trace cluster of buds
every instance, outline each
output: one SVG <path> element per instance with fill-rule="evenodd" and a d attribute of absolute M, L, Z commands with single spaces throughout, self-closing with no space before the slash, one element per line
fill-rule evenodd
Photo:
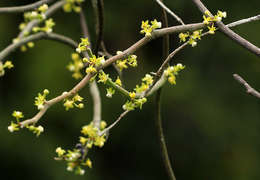
<path fill-rule="evenodd" d="M 207 32 L 210 34 L 215 34 L 216 28 L 214 25 L 214 22 L 217 22 L 222 20 L 222 18 L 226 18 L 226 12 L 218 11 L 216 16 L 211 16 L 209 11 L 206 11 L 204 16 L 203 14 L 203 17 L 204 21 L 202 22 L 206 25 L 208 25 L 207 27 L 209 31 Z M 185 33 L 180 33 L 179 36 L 180 42 L 186 42 L 186 38 L 189 38 L 188 43 L 193 47 L 195 47 L 197 44 L 197 40 L 201 40 L 202 31 L 204 31 L 201 29 L 199 30 L 197 30 L 192 33 L 187 32 Z"/>
<path fill-rule="evenodd" d="M 176 64 L 178 65 L 168 67 L 165 71 L 164 69 L 164 75 L 168 78 L 168 82 L 173 85 L 177 84 L 176 83 L 176 77 L 180 71 L 184 69 L 186 67 L 184 66 L 183 65 L 179 63 L 180 64 Z"/>
<path fill-rule="evenodd" d="M 8 126 L 8 129 L 11 133 L 15 131 L 19 131 L 20 129 L 21 128 L 22 128 L 20 123 L 20 119 L 24 118 L 24 116 L 22 112 L 18 111 L 14 111 L 12 114 L 12 116 L 16 118 L 16 122 L 14 122 L 12 121 L 10 126 Z M 45 129 L 41 126 L 35 127 L 37 126 L 31 125 L 26 125 L 25 127 L 30 131 L 32 131 L 35 135 L 36 133 L 37 138 L 44 130 Z"/>
<path fill-rule="evenodd" d="M 75 107 L 80 108 L 80 109 L 84 108 L 84 105 L 85 104 L 81 103 L 83 100 L 83 98 L 77 94 L 72 98 L 68 98 L 63 101 L 65 101 L 64 104 L 63 104 L 67 112 L 70 108 L 71 109 Z M 81 102 L 78 104 L 77 103 L 77 102 Z"/>
<path fill-rule="evenodd" d="M 153 76 L 149 75 L 151 74 L 146 74 L 144 78 L 143 77 L 142 82 L 140 86 L 138 85 L 137 84 L 135 89 L 134 89 L 137 94 L 141 94 L 145 92 L 149 87 L 149 86 L 153 84 Z"/>
<path fill-rule="evenodd" d="M 75 172 L 75 174 L 84 175 L 85 171 L 83 168 L 84 166 L 90 168 L 92 168 L 92 163 L 90 159 L 87 155 L 88 151 L 94 146 L 101 147 L 99 148 L 103 147 L 106 140 L 106 135 L 98 135 L 99 131 L 97 127 L 94 127 L 93 123 L 91 123 L 88 125 L 83 126 L 81 132 L 84 135 L 79 137 L 79 142 L 75 147 L 73 150 L 65 150 L 60 147 L 59 146 L 56 150 L 58 157 L 54 158 L 57 160 L 63 160 L 67 162 L 67 170 Z M 101 121 L 100 126 L 100 130 L 104 130 L 106 126 L 107 125 L 105 121 Z"/>
<path fill-rule="evenodd" d="M 46 20 L 43 27 L 35 27 L 31 30 L 33 30 L 33 32 L 37 33 L 35 32 L 40 32 L 41 31 L 47 33 L 51 33 L 53 30 L 53 26 L 55 26 L 55 23 L 51 17 L 50 19 Z"/>
<path fill-rule="evenodd" d="M 44 20 L 46 18 L 45 13 L 48 9 L 48 5 L 46 4 L 41 5 L 38 9 L 37 9 L 33 11 L 24 13 L 24 16 L 25 22 L 28 22 L 35 19 L 42 20 Z M 19 25 L 22 27 L 20 29 L 22 30 L 23 28 L 23 24 Z"/>
<path fill-rule="evenodd" d="M 149 36 L 148 37 L 152 35 L 153 30 L 160 28 L 161 28 L 162 25 L 160 21 L 159 23 L 155 18 L 153 22 L 152 20 L 150 25 L 148 20 L 144 21 L 142 21 L 141 28 L 142 30 L 140 32 L 141 34 L 145 34 L 145 36 Z"/>
<path fill-rule="evenodd" d="M 49 93 L 49 90 L 45 89 L 43 92 L 43 94 L 39 93 L 38 94 L 37 98 L 36 96 L 35 99 L 35 104 L 34 102 L 35 106 L 37 106 L 38 110 L 40 110 L 44 108 L 44 105 L 46 101 L 46 97 Z"/>
<path fill-rule="evenodd" d="M 72 53 L 71 57 L 72 59 L 72 63 L 71 61 L 67 67 L 68 70 L 72 72 L 73 72 L 72 77 L 76 79 L 78 79 L 82 78 L 82 75 L 80 71 L 83 69 L 84 65 L 81 58 L 80 58 L 79 54 L 75 53 Z"/>
<path fill-rule="evenodd" d="M 64 13 L 65 12 L 67 12 L 68 13 L 73 11 L 77 13 L 79 13 L 81 11 L 81 7 L 80 6 L 83 1 L 84 3 L 84 0 L 66 0 L 66 2 L 63 6 Z"/>
<path fill-rule="evenodd" d="M 0 77 L 4 75 L 5 73 L 5 69 L 10 69 L 14 67 L 14 66 L 11 61 L 7 61 L 3 64 L 2 65 L 2 61 L 0 61 Z"/>
<path fill-rule="evenodd" d="M 121 72 L 123 69 L 127 69 L 128 67 L 128 65 L 132 67 L 136 67 L 137 65 L 137 56 L 135 55 L 129 55 L 127 58 L 122 60 L 120 59 L 116 61 L 116 65 L 120 70 Z M 118 55 L 122 53 L 121 51 L 117 51 L 117 55 Z"/>

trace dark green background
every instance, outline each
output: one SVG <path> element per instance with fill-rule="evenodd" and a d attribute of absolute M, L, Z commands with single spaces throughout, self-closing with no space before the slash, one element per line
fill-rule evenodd
<path fill-rule="evenodd" d="M 15 110 L 23 111 L 26 118 L 32 117 L 37 111 L 34 105 L 34 97 L 45 88 L 51 90 L 48 98 L 52 98 L 63 92 L 71 89 L 77 82 L 71 78 L 71 73 L 67 71 L 65 67 L 70 61 L 70 54 L 74 51 L 65 45 L 50 41 L 44 40 L 37 42 L 34 48 L 25 53 L 16 51 L 7 58 L 13 61 L 15 68 L 7 71 L 6 75 L 0 79 L 0 164 L 1 179 L 56 179 L 90 179 L 94 180 L 109 179 L 168 179 L 159 152 L 158 138 L 156 134 L 154 109 L 155 105 L 153 97 L 145 104 L 142 111 L 138 110 L 132 112 L 119 123 L 111 132 L 109 139 L 103 148 L 94 150 L 90 154 L 93 164 L 93 169 L 87 170 L 85 176 L 77 176 L 66 171 L 65 163 L 53 161 L 56 147 L 61 146 L 67 149 L 72 148 L 77 142 L 81 127 L 92 120 L 92 102 L 87 86 L 80 93 L 85 99 L 85 109 L 81 110 L 75 109 L 66 112 L 61 103 L 54 106 L 44 115 L 39 123 L 44 126 L 45 132 L 38 138 L 25 130 L 12 134 L 7 131 L 7 127 L 13 119 L 10 114 Z M 163 124 L 170 157 L 177 179 L 210 180 L 228 179 L 233 180 L 258 180 L 260 176 L 259 168 L 260 164 L 260 121 L 259 100 L 247 94 L 242 86 L 232 78 L 232 74 L 237 73 L 244 77 L 255 89 L 260 89 L 260 59 L 235 43 L 219 32 L 215 35 L 204 37 L 195 48 L 187 48 L 175 56 L 172 62 L 185 64 L 186 68 L 178 77 L 176 86 L 166 85 L 163 90 L 162 107 Z M 142 0 L 105 0 L 105 41 L 109 52 L 114 54 L 118 50 L 124 50 L 143 36 L 139 34 L 141 20 L 161 18 L 161 11 L 155 1 Z M 158 68 L 162 60 L 161 39 L 157 39 L 136 52 L 139 65 L 136 69 L 128 69 L 124 74 L 124 82 L 129 90 L 134 88 L 145 74 Z M 209 9 L 215 12 L 219 10 L 227 11 L 228 17 L 223 21 L 227 23 L 259 14 L 259 0 L 216 1 L 212 0 L 205 2 Z M 53 16 L 56 23 L 53 31 L 69 36 L 78 42 L 81 35 L 78 14 L 66 14 L 60 11 Z M 22 14 L 0 15 L 0 49 L 4 49 L 18 35 L 18 25 L 22 20 Z M 172 1 L 168 0 L 164 2 L 187 23 L 200 22 L 202 18 L 201 14 L 191 1 Z M 122 111 L 123 97 L 116 94 L 113 99 L 106 98 L 104 86 L 100 85 L 102 97 L 102 116 L 110 125 Z M 260 47 L 260 21 L 233 28 L 235 32 Z M 87 20 L 94 44 L 94 20 L 90 1 L 86 0 L 84 4 Z M 35 1 L 18 0 L 14 1 L 0 0 L 0 7 L 27 4 Z M 170 36 L 172 50 L 180 45 L 176 35 Z M 111 67 L 106 70 L 112 77 L 116 75 Z M 176 21 L 169 16 L 170 25 L 176 25 Z"/>

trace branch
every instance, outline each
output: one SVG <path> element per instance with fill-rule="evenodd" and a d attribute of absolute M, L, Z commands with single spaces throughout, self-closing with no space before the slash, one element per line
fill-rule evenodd
<path fill-rule="evenodd" d="M 119 59 L 121 59 L 130 54 L 134 52 L 138 49 L 140 48 L 153 39 L 164 35 L 168 33 L 183 32 L 190 30 L 195 30 L 205 26 L 202 22 L 197 24 L 193 24 L 178 26 L 174 26 L 169 28 L 165 28 L 160 30 L 158 30 L 152 33 L 152 37 L 145 37 L 140 40 L 136 43 L 124 51 L 120 54 L 112 57 L 107 60 L 106 61 L 103 66 L 102 66 L 97 69 L 98 71 L 110 65 L 114 62 Z M 73 89 L 68 92 L 61 94 L 61 95 L 46 102 L 47 105 L 50 106 L 61 101 L 66 98 L 76 94 L 76 93 L 84 87 L 95 74 L 94 73 L 92 74 L 87 74 Z M 28 120 L 23 121 L 21 124 L 26 124 L 35 123 L 39 120 L 38 116 L 37 118 L 33 118 Z M 158 81 L 154 86 L 153 88 L 157 88 L 162 87 L 158 84 L 162 82 Z M 147 93 L 146 97 L 147 96 L 151 94 L 152 93 Z M 162 79 L 164 76 L 161 77 L 163 84 L 163 79 Z M 43 114 L 46 112 L 45 110 Z"/>
<path fill-rule="evenodd" d="M 176 180 L 169 157 L 167 148 L 163 131 L 161 115 L 161 109 L 160 105 L 161 97 L 161 89 L 157 92 L 156 97 L 156 122 L 158 133 L 158 135 L 160 143 L 161 153 L 164 163 L 166 170 L 171 180 Z"/>
<path fill-rule="evenodd" d="M 217 24 L 217 25 L 222 32 L 230 38 L 239 44 L 243 47 L 247 49 L 258 56 L 260 56 L 260 48 L 259 48 L 251 43 L 234 32 L 223 23 L 220 21 L 215 23 Z M 193 0 L 193 1 L 195 4 L 203 14 L 207 11 L 209 11 L 203 3 L 199 0 Z M 213 16 L 212 13 L 211 16 Z"/>
<path fill-rule="evenodd" d="M 22 6 L 10 7 L 6 7 L 0 8 L 0 14 L 9 13 L 19 13 L 32 10 L 39 7 L 40 6 L 44 4 L 47 4 L 55 0 L 40 0 L 40 1 L 30 4 Z"/>
<path fill-rule="evenodd" d="M 38 24 L 42 22 L 42 21 L 35 19 L 37 20 L 34 20 L 30 21 L 24 29 L 19 33 L 18 38 L 20 39 L 24 37 L 24 35 L 30 33 L 33 28 L 34 27 L 38 25 Z M 53 13 L 62 7 L 66 2 L 66 0 L 62 0 L 57 2 L 51 6 L 49 8 L 46 12 L 45 14 L 46 18 L 50 17 Z"/>
<path fill-rule="evenodd" d="M 62 43 L 68 45 L 74 49 L 77 48 L 77 43 L 73 40 L 65 36 L 54 33 L 50 33 L 40 32 L 35 34 L 34 34 L 22 39 L 18 42 L 17 43 L 13 43 L 8 46 L 3 50 L 0 53 L 0 61 L 1 61 L 12 52 L 16 50 L 16 49 L 29 42 L 34 41 L 40 40 L 43 39 L 48 39 L 57 41 Z"/>
<path fill-rule="evenodd" d="M 94 50 L 94 54 L 97 54 L 100 48 L 101 44 L 103 40 L 104 30 L 104 4 L 103 0 L 92 0 L 92 5 L 94 10 L 96 27 L 95 29 L 96 29 L 97 40 L 95 49 Z"/>
<path fill-rule="evenodd" d="M 119 122 L 128 112 L 131 112 L 127 110 L 125 111 L 119 116 L 117 120 L 108 127 L 104 129 L 104 130 L 99 133 L 99 136 L 101 136 L 105 134 Z"/>
<path fill-rule="evenodd" d="M 237 74 L 233 74 L 234 79 L 238 81 L 240 84 L 244 85 L 247 91 L 247 93 L 252 95 L 258 98 L 260 98 L 260 93 L 253 88 L 241 77 Z"/>
<path fill-rule="evenodd" d="M 173 12 L 166 6 L 165 6 L 161 0 L 156 0 L 156 1 L 163 9 L 177 20 L 180 24 L 185 25 L 185 24 L 179 16 L 178 16 Z"/>

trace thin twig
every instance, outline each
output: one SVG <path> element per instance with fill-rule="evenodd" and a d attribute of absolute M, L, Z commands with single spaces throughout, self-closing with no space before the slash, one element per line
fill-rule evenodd
<path fill-rule="evenodd" d="M 96 33 L 97 37 L 96 46 L 94 50 L 94 54 L 97 54 L 101 46 L 102 40 L 103 42 L 104 28 L 104 4 L 103 0 L 92 0 L 92 5 L 94 10 L 96 27 Z"/>
<path fill-rule="evenodd" d="M 225 26 L 230 27 L 232 27 L 237 26 L 242 24 L 251 22 L 255 21 L 260 20 L 260 13 L 259 15 L 244 19 L 231 23 Z"/>
<path fill-rule="evenodd" d="M 157 92 L 156 97 L 156 122 L 158 135 L 160 143 L 160 147 L 162 156 L 166 170 L 170 179 L 172 180 L 176 180 L 176 178 L 174 174 L 170 160 L 168 153 L 167 146 L 165 140 L 165 139 L 163 131 L 161 115 L 161 109 L 160 105 L 161 99 L 161 89 Z"/>
<path fill-rule="evenodd" d="M 0 14 L 9 13 L 19 13 L 32 10 L 39 7 L 40 6 L 44 4 L 47 4 L 55 0 L 41 0 L 39 1 L 38 1 L 34 3 L 22 6 L 10 7 L 6 7 L 0 8 Z"/>
<path fill-rule="evenodd" d="M 238 81 L 240 84 L 244 85 L 244 86 L 246 89 L 248 94 L 250 94 L 258 98 L 260 98 L 260 93 L 249 85 L 242 77 L 237 74 L 233 74 L 234 79 Z"/>
<path fill-rule="evenodd" d="M 20 39 L 24 37 L 24 35 L 30 33 L 32 31 L 33 27 L 37 26 L 38 24 L 42 22 L 42 21 L 35 19 L 37 20 L 33 20 L 29 22 L 23 30 L 19 33 L 18 38 Z M 46 18 L 50 17 L 53 13 L 62 7 L 66 2 L 67 1 L 63 0 L 57 2 L 51 6 L 49 8 L 46 12 L 45 14 Z"/>
<path fill-rule="evenodd" d="M 104 134 L 105 134 L 119 122 L 128 112 L 129 112 L 131 111 L 127 110 L 125 111 L 120 115 L 116 121 L 115 121 L 109 126 L 99 133 L 100 137 L 101 136 Z"/>
<path fill-rule="evenodd" d="M 43 39 L 48 39 L 57 41 L 62 43 L 68 45 L 74 49 L 77 48 L 77 43 L 73 40 L 65 36 L 54 33 L 50 33 L 41 32 L 34 34 L 22 39 L 16 43 L 13 43 L 8 46 L 3 50 L 0 53 L 0 61 L 1 61 L 12 52 L 16 50 L 16 49 L 29 42 L 34 41 L 40 40 Z"/>
<path fill-rule="evenodd" d="M 215 23 L 217 24 L 217 25 L 222 32 L 230 38 L 251 52 L 257 55 L 258 56 L 260 56 L 260 48 L 259 48 L 245 39 L 240 36 L 233 31 L 229 28 L 223 23 L 220 21 Z M 199 0 L 193 0 L 194 3 L 199 9 L 202 13 L 205 13 L 206 11 L 210 12 L 203 3 Z M 209 14 L 212 16 L 214 16 L 211 13 Z"/>
<path fill-rule="evenodd" d="M 159 0 L 156 0 L 157 3 L 164 9 L 165 9 L 165 11 L 175 18 L 177 21 L 183 25 L 185 25 L 185 24 L 180 17 L 173 12 L 165 5 L 164 4 L 164 3 Z"/>

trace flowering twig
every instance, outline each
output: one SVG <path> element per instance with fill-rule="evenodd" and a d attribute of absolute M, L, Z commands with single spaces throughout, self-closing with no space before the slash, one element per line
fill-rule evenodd
<path fill-rule="evenodd" d="M 183 25 L 185 24 L 180 17 L 170 10 L 164 3 L 159 0 L 156 0 L 157 3 L 164 9 L 165 9 L 165 11 L 175 18 L 177 21 Z"/>
<path fill-rule="evenodd" d="M 216 22 L 217 25 L 222 32 L 230 38 L 242 46 L 258 56 L 260 56 L 260 48 L 259 48 L 251 43 L 234 32 L 223 23 L 220 21 Z M 202 13 L 205 13 L 207 10 L 212 17 L 212 14 L 210 12 L 203 3 L 199 0 L 192 0 Z"/>
<path fill-rule="evenodd" d="M 39 1 L 38 1 L 34 3 L 22 6 L 10 7 L 8 7 L 0 8 L 0 14 L 5 13 L 19 13 L 32 10 L 44 4 L 47 4 L 55 0 L 41 0 Z"/>
<path fill-rule="evenodd" d="M 162 36 L 166 34 L 178 32 L 184 32 L 190 30 L 196 30 L 201 28 L 204 27 L 204 23 L 199 23 L 195 24 L 191 24 L 178 26 L 168 27 L 170 28 L 164 28 L 160 30 L 156 30 L 153 34 L 152 32 L 152 37 L 145 37 L 140 40 L 127 49 L 121 53 L 112 57 L 105 61 L 104 65 L 100 67 L 97 69 L 98 71 L 110 65 L 114 62 L 119 59 L 121 59 L 135 52 L 135 51 L 143 46 L 153 39 Z M 59 102 L 66 98 L 76 94 L 76 93 L 84 87 L 95 74 L 96 73 L 89 73 L 71 90 L 70 91 L 50 100 L 46 102 L 50 106 Z M 39 119 L 37 115 L 37 118 L 33 118 L 25 121 L 25 124 L 30 124 L 31 122 L 36 123 Z M 161 83 L 159 80 L 156 84 L 158 83 L 158 85 L 159 86 L 153 85 L 157 88 L 161 87 L 160 83 Z M 148 92 L 145 96 L 150 95 L 152 94 Z M 162 83 L 163 83 L 163 79 L 162 78 Z M 43 114 L 46 112 L 45 110 Z M 163 77 L 164 76 L 160 77 L 163 78 Z"/>
<path fill-rule="evenodd" d="M 234 79 L 238 81 L 240 84 L 244 85 L 244 86 L 246 89 L 248 94 L 250 94 L 258 98 L 260 98 L 260 93 L 249 85 L 242 77 L 237 74 L 233 74 Z"/>
<path fill-rule="evenodd" d="M 25 36 L 23 35 L 30 33 L 33 28 L 34 27 L 38 25 L 41 21 L 37 19 L 30 21 L 23 30 L 19 33 L 18 38 L 21 38 Z M 46 12 L 45 15 L 46 18 L 50 17 L 53 13 L 62 7 L 66 2 L 67 1 L 63 0 L 57 2 L 51 6 L 49 8 Z"/>

